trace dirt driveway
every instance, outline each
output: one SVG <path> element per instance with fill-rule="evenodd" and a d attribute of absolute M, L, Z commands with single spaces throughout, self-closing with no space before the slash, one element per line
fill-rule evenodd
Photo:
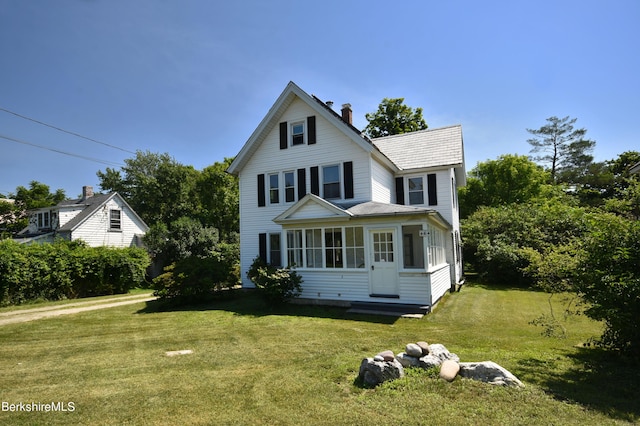
<path fill-rule="evenodd" d="M 157 299 L 149 293 L 144 294 L 119 296 L 98 300 L 88 300 L 61 305 L 30 309 L 24 309 L 5 312 L 0 312 L 0 327 L 9 324 L 26 322 L 35 320 L 63 315 L 68 315 L 88 311 L 144 302 Z"/>

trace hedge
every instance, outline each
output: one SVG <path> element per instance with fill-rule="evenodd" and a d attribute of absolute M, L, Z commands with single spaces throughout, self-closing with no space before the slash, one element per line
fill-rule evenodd
<path fill-rule="evenodd" d="M 33 245 L 23 245 L 10 240 L 1 240 L 0 245 L 0 305 L 11 305 L 39 299 L 51 300 L 126 293 L 132 288 L 144 284 L 146 270 L 151 262 L 145 249 L 129 248 L 87 247 L 84 243 L 60 240 L 51 244 Z"/>

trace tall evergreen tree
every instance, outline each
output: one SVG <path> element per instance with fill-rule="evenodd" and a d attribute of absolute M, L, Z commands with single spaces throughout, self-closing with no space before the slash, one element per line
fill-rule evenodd
<path fill-rule="evenodd" d="M 531 158 L 534 160 L 549 164 L 552 183 L 563 181 L 570 183 L 579 183 L 586 173 L 594 157 L 590 154 L 595 146 L 595 142 L 584 138 L 587 130 L 583 128 L 574 129 L 577 118 L 572 119 L 568 116 L 561 118 L 554 116 L 547 118 L 547 124 L 537 129 L 527 129 L 534 137 L 526 140 L 532 147 L 531 153 L 542 153 Z"/>

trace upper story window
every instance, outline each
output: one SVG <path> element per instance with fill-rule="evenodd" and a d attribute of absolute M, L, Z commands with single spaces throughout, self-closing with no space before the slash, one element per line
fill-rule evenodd
<path fill-rule="evenodd" d="M 297 122 L 291 124 L 291 146 L 301 145 L 305 143 L 305 127 L 304 122 Z"/>
<path fill-rule="evenodd" d="M 117 209 L 111 209 L 110 212 L 110 229 L 113 230 L 120 230 L 122 229 L 121 224 L 121 211 Z"/>
<path fill-rule="evenodd" d="M 279 173 L 269 174 L 269 200 L 271 204 L 275 204 L 279 203 Z"/>
<path fill-rule="evenodd" d="M 326 199 L 337 199 L 341 198 L 341 193 L 340 170 L 339 165 L 332 165 L 328 166 L 322 166 L 322 173 L 323 193 L 322 197 Z"/>
<path fill-rule="evenodd" d="M 285 202 L 289 203 L 290 202 L 294 202 L 296 198 L 295 172 L 291 171 L 287 171 L 289 172 L 284 172 L 284 176 L 285 198 Z"/>
<path fill-rule="evenodd" d="M 423 178 L 421 177 L 408 178 L 409 205 L 413 205 L 420 204 L 424 204 L 424 191 Z"/>

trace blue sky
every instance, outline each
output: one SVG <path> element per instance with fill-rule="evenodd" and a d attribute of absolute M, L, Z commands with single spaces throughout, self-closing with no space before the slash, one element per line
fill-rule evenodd
<path fill-rule="evenodd" d="M 171 154 L 179 162 L 200 169 L 237 153 L 289 81 L 339 108 L 342 103 L 352 103 L 355 127 L 364 128 L 366 112 L 374 112 L 383 97 L 404 97 L 406 105 L 424 108 L 424 117 L 431 128 L 455 124 L 463 125 L 467 171 L 480 162 L 506 154 L 529 154 L 526 128 L 540 128 L 549 116 L 572 116 L 597 144 L 594 154 L 598 161 L 615 158 L 624 151 L 640 149 L 637 127 L 640 113 L 640 2 L 635 0 L 437 1 L 257 1 L 216 2 L 205 0 L 1 0 L 0 5 L 0 107 L 122 149 L 71 136 L 0 110 L 0 194 L 11 192 L 35 179 L 76 198 L 84 185 L 100 186 L 95 172 L 119 165 L 137 150 Z M 17 140 L 84 157 L 80 158 L 14 141 Z"/>

